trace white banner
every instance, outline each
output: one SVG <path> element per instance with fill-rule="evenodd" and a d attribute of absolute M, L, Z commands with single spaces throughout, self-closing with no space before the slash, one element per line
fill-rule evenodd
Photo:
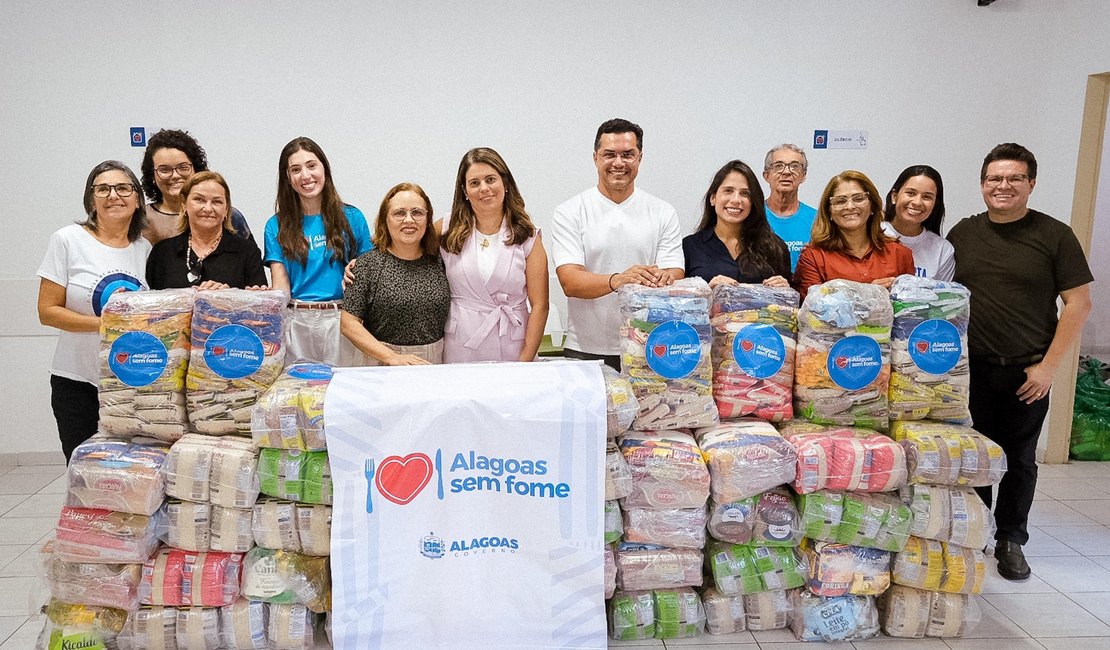
<path fill-rule="evenodd" d="M 325 424 L 334 491 L 331 556 L 334 645 L 341 650 L 415 648 L 606 648 L 603 590 L 603 481 L 606 408 L 604 384 L 598 363 L 546 362 L 337 369 L 325 398 Z"/>

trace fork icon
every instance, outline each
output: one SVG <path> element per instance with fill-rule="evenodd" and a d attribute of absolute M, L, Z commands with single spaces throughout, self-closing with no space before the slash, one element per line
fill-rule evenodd
<path fill-rule="evenodd" d="M 372 491 L 374 486 L 375 466 L 375 460 L 371 458 L 365 461 L 364 474 L 367 481 L 366 504 L 366 513 L 373 513 Z"/>

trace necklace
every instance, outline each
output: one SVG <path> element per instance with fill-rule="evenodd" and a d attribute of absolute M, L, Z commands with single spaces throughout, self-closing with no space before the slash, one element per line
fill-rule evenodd
<path fill-rule="evenodd" d="M 187 280 L 193 285 L 198 284 L 204 276 L 204 261 L 218 246 L 222 238 L 222 228 L 213 243 L 205 249 L 203 255 L 199 253 L 194 245 L 194 241 L 192 236 L 190 236 L 186 260 Z"/>

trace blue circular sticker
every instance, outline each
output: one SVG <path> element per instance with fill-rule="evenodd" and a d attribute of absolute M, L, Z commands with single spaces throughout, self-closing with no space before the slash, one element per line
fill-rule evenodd
<path fill-rule="evenodd" d="M 857 335 L 847 337 L 838 341 L 831 347 L 827 363 L 827 369 L 832 380 L 836 385 L 846 390 L 859 390 L 873 383 L 881 373 L 882 359 L 880 346 L 873 338 Z"/>
<path fill-rule="evenodd" d="M 218 375 L 226 379 L 238 379 L 256 372 L 262 365 L 264 354 L 262 341 L 254 331 L 242 325 L 231 324 L 220 327 L 213 331 L 205 343 L 204 358 L 209 368 Z"/>
<path fill-rule="evenodd" d="M 909 355 L 916 366 L 927 373 L 939 375 L 951 371 L 959 361 L 963 350 L 959 332 L 955 326 L 946 320 L 932 319 L 921 323 L 912 330 L 908 339 Z"/>
<path fill-rule="evenodd" d="M 695 329 L 690 325 L 681 321 L 673 320 L 658 325 L 647 337 L 645 354 L 648 366 L 655 373 L 666 379 L 677 379 L 687 376 L 696 368 L 701 357 L 701 343 Z"/>
<path fill-rule="evenodd" d="M 136 387 L 148 386 L 162 375 L 168 363 L 168 354 L 165 345 L 156 337 L 146 332 L 133 331 L 124 333 L 112 343 L 108 363 L 110 369 L 115 376 L 127 386 Z"/>
<path fill-rule="evenodd" d="M 324 364 L 295 364 L 288 369 L 288 374 L 294 378 L 306 380 L 330 380 L 333 375 L 332 368 Z"/>
<path fill-rule="evenodd" d="M 733 353 L 737 366 L 745 373 L 754 378 L 765 379 L 773 376 L 781 370 L 785 361 L 786 350 L 781 336 L 773 326 L 768 324 L 752 324 L 743 328 L 736 334 L 733 344 Z"/>

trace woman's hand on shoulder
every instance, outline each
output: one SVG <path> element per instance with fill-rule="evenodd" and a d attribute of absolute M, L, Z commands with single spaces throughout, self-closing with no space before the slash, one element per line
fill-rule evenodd
<path fill-rule="evenodd" d="M 711 288 L 724 285 L 734 285 L 739 284 L 738 281 L 730 277 L 722 275 L 718 275 L 709 280 L 708 286 Z"/>
<path fill-rule="evenodd" d="M 786 288 L 790 287 L 790 283 L 781 275 L 776 275 L 765 279 L 762 284 L 767 287 L 776 288 Z"/>
<path fill-rule="evenodd" d="M 344 292 L 347 290 L 348 286 L 354 282 L 354 269 L 357 262 L 357 258 L 351 261 L 345 266 L 342 282 L 342 288 Z"/>

